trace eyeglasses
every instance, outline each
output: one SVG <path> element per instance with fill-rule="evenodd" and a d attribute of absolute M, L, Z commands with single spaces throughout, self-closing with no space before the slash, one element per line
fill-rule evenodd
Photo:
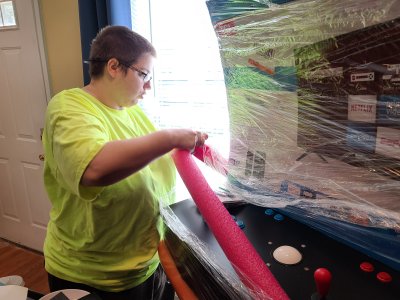
<path fill-rule="evenodd" d="M 139 76 L 143 79 L 144 83 L 145 83 L 149 82 L 152 78 L 151 73 L 149 72 L 147 73 L 133 66 L 129 66 L 129 65 L 120 61 L 119 62 L 119 63 L 127 68 L 129 68 L 134 71 L 138 72 Z M 85 64 L 89 64 L 91 62 L 96 62 L 105 63 L 109 60 L 97 59 L 93 59 L 89 60 L 85 60 L 83 61 Z"/>
<path fill-rule="evenodd" d="M 152 78 L 151 73 L 150 75 L 150 71 L 149 73 L 144 72 L 141 70 L 133 66 L 129 66 L 125 64 L 121 63 L 123 65 L 128 68 L 129 68 L 134 71 L 138 72 L 139 76 L 143 79 L 144 83 L 145 83 L 149 82 Z"/>

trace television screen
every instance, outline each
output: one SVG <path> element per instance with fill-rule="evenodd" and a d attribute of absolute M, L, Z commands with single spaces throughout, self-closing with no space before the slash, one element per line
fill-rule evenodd
<path fill-rule="evenodd" d="M 298 113 L 299 121 L 297 142 L 307 153 L 311 152 L 332 157 L 353 165 L 365 167 L 372 171 L 400 181 L 400 18 L 399 18 L 341 35 L 309 45 L 294 50 L 298 81 Z"/>

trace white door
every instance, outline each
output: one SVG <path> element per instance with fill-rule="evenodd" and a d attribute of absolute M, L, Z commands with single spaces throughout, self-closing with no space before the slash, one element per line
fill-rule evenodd
<path fill-rule="evenodd" d="M 13 241 L 37 250 L 42 250 L 49 214 L 50 204 L 44 189 L 42 176 L 43 164 L 41 157 L 43 150 L 40 137 L 44 122 L 44 115 L 47 103 L 44 70 L 41 54 L 42 45 L 40 28 L 37 28 L 39 23 L 38 8 L 36 0 L 13 0 L 17 24 L 15 28 L 0 28 L 0 237 Z M 0 5 L 4 6 L 7 1 L 0 0 Z"/>

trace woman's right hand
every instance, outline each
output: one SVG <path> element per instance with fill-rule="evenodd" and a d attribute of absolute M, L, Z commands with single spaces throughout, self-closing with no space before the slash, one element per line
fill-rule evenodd
<path fill-rule="evenodd" d="M 174 148 L 176 148 L 188 150 L 192 152 L 196 148 L 194 147 L 199 147 L 203 146 L 208 136 L 207 134 L 189 129 L 169 129 L 172 141 Z"/>

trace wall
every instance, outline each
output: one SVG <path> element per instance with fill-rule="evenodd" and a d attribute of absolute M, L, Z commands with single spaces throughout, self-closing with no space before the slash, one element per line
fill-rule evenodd
<path fill-rule="evenodd" d="M 78 1 L 64 0 L 39 0 L 40 9 L 43 34 L 47 60 L 47 64 L 50 80 L 51 96 L 62 90 L 74 87 L 79 87 L 83 86 L 82 61 L 79 21 Z"/>

